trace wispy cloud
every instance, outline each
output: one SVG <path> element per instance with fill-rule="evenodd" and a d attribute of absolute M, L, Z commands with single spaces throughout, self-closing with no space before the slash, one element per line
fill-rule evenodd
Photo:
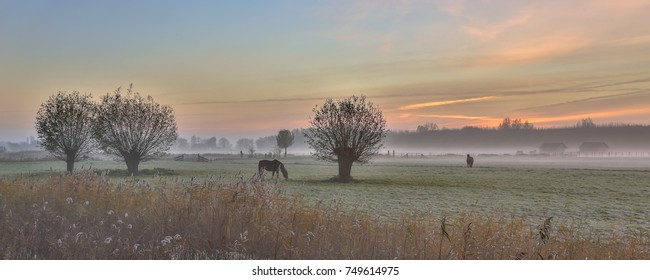
<path fill-rule="evenodd" d="M 412 116 L 414 116 L 422 118 L 428 118 L 449 119 L 453 119 L 472 120 L 489 121 L 491 122 L 495 121 L 499 121 L 503 120 L 500 118 L 496 118 L 488 116 L 482 116 L 460 115 L 449 115 L 429 114 L 419 114 L 415 115 Z"/>
<path fill-rule="evenodd" d="M 597 51 L 630 45 L 648 44 L 647 29 L 640 26 L 647 26 L 649 19 L 642 14 L 650 12 L 650 1 L 644 0 L 615 1 L 603 0 L 556 1 L 535 2 L 531 1 L 502 2 L 476 5 L 482 8 L 466 10 L 458 19 L 462 25 L 461 29 L 470 39 L 477 39 L 477 59 L 468 66 L 505 66 L 567 58 L 574 59 L 587 52 Z M 499 9 L 499 13 L 492 12 Z"/>
<path fill-rule="evenodd" d="M 650 6 L 650 1 L 646 0 L 597 0 L 595 1 L 590 1 L 593 5 L 602 9 L 610 11 L 614 10 L 623 11 L 638 10 L 639 8 L 648 7 Z"/>
<path fill-rule="evenodd" d="M 648 90 L 641 90 L 639 91 L 627 92 L 615 94 L 611 94 L 591 97 L 567 101 L 566 102 L 558 103 L 547 104 L 539 106 L 536 106 L 519 109 L 520 112 L 525 112 L 546 111 L 550 110 L 554 108 L 562 107 L 569 108 L 573 107 L 573 109 L 582 107 L 586 105 L 592 105 L 588 107 L 593 107 L 593 104 L 600 104 L 607 103 L 611 105 L 613 103 L 619 103 L 621 99 L 626 103 L 632 103 L 641 99 L 646 99 L 650 93 Z"/>
<path fill-rule="evenodd" d="M 401 110 L 409 110 L 430 107 L 448 105 L 450 104 L 470 102 L 490 99 L 497 98 L 494 96 L 484 96 L 482 97 L 471 98 L 451 100 L 438 101 L 422 103 L 408 105 L 402 106 L 397 109 Z"/>
<path fill-rule="evenodd" d="M 576 114 L 564 115 L 559 116 L 539 117 L 532 118 L 527 121 L 534 123 L 547 123 L 569 121 L 574 121 L 583 119 L 588 118 L 607 118 L 616 117 L 631 116 L 649 114 L 650 112 L 650 108 L 636 108 L 633 107 L 629 108 L 623 108 L 609 111 L 597 112 L 592 112 Z"/>
<path fill-rule="evenodd" d="M 402 18 L 423 7 L 429 7 L 433 5 L 429 1 L 413 0 L 387 0 L 383 1 L 369 0 L 359 0 L 355 1 L 341 0 L 337 0 L 328 2 L 317 11 L 318 15 L 334 18 L 341 21 L 351 21 L 360 22 L 382 20 L 393 20 Z"/>
<path fill-rule="evenodd" d="M 191 102 L 186 102 L 177 105 L 198 105 L 219 104 L 243 104 L 258 103 L 281 102 L 289 102 L 312 101 L 321 101 L 327 99 L 324 97 L 305 97 L 301 98 L 280 98 L 258 99 L 236 100 L 214 100 Z"/>
<path fill-rule="evenodd" d="M 468 25 L 463 27 L 463 31 L 468 34 L 475 37 L 482 39 L 492 39 L 511 28 L 524 24 L 532 18 L 533 14 L 531 10 L 523 10 L 513 17 L 502 21 L 497 23 L 485 25 L 478 26 L 474 25 Z"/>
<path fill-rule="evenodd" d="M 621 39 L 616 42 L 617 44 L 625 46 L 631 45 L 635 45 L 646 44 L 650 43 L 650 35 L 640 35 L 636 36 L 633 36 L 626 38 Z"/>
<path fill-rule="evenodd" d="M 534 40 L 521 43 L 518 45 L 512 45 L 506 46 L 501 49 L 477 59 L 474 64 L 476 66 L 495 66 L 534 61 L 538 60 L 547 59 L 569 54 L 577 51 L 586 45 L 584 41 L 578 37 L 566 36 L 561 37 L 553 37 L 542 40 Z"/>
<path fill-rule="evenodd" d="M 438 0 L 440 1 L 435 1 L 436 9 L 447 14 L 457 16 L 462 14 L 466 7 L 466 1 L 462 0 Z"/>

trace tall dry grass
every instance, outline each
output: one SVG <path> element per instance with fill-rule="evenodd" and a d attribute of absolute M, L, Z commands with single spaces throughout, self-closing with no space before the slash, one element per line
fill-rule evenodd
<path fill-rule="evenodd" d="M 328 203 L 307 206 L 299 196 L 286 196 L 278 185 L 252 180 L 219 178 L 188 181 L 161 179 L 114 181 L 105 176 L 87 171 L 68 176 L 51 176 L 45 179 L 22 178 L 18 179 L 0 179 L 0 254 L 3 259 L 331 259 L 650 259 L 650 239 L 647 231 L 633 235 L 615 234 L 604 236 L 588 233 L 573 225 L 553 224 L 551 219 L 539 221 L 540 225 L 531 224 L 524 218 L 488 217 L 467 213 L 457 217 L 405 216 L 398 222 L 383 221 L 345 205 Z"/>

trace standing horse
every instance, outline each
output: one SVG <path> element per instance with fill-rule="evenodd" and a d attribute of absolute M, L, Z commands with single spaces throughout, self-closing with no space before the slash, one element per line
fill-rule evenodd
<path fill-rule="evenodd" d="M 473 167 L 474 160 L 473 157 L 472 157 L 468 154 L 467 153 L 467 158 L 466 163 L 467 161 L 467 166 L 471 168 L 472 167 Z"/>
<path fill-rule="evenodd" d="M 272 176 L 271 179 L 277 172 L 277 176 L 279 179 L 279 171 L 282 172 L 284 178 L 288 180 L 288 173 L 286 169 L 282 163 L 280 161 L 276 160 L 268 161 L 270 160 L 260 160 L 258 164 L 258 171 L 261 177 L 263 170 L 270 171 L 272 172 Z"/>

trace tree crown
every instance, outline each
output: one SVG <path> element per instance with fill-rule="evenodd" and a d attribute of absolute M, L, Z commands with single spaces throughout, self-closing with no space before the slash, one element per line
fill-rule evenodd
<path fill-rule="evenodd" d="M 366 163 L 375 155 L 382 146 L 382 142 L 387 133 L 385 120 L 380 110 L 372 102 L 367 102 L 365 96 L 352 96 L 347 98 L 335 101 L 329 98 L 322 106 L 316 106 L 313 110 L 314 116 L 309 120 L 310 128 L 306 130 L 305 135 L 308 144 L 317 152 L 313 155 L 318 159 L 338 162 L 342 151 L 346 151 L 346 156 L 359 163 Z"/>
<path fill-rule="evenodd" d="M 276 138 L 277 146 L 281 148 L 287 148 L 293 144 L 294 139 L 294 135 L 288 130 L 280 130 L 277 135 Z"/>
<path fill-rule="evenodd" d="M 90 94 L 83 95 L 76 91 L 69 94 L 61 92 L 51 96 L 46 102 L 42 104 L 37 113 L 36 120 L 36 130 L 42 147 L 57 158 L 66 161 L 70 158 L 74 161 L 79 161 L 94 149 L 95 144 L 92 138 L 92 126 L 96 116 L 96 104 L 93 102 Z"/>
<path fill-rule="evenodd" d="M 168 150 L 177 139 L 176 124 L 172 108 L 168 106 L 163 106 L 155 102 L 151 96 L 143 97 L 138 93 L 132 91 L 132 84 L 124 95 L 119 87 L 113 94 L 104 95 L 98 108 L 98 116 L 95 128 L 95 137 L 104 151 L 110 154 L 122 157 L 137 158 L 141 160 L 150 159 Z"/>

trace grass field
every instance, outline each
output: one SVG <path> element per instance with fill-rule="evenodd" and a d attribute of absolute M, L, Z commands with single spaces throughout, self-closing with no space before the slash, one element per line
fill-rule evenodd
<path fill-rule="evenodd" d="M 470 213 L 532 219 L 534 224 L 545 217 L 554 216 L 554 221 L 578 225 L 586 231 L 635 233 L 641 230 L 650 231 L 650 208 L 647 203 L 650 196 L 650 158 L 636 158 L 583 159 L 566 157 L 494 157 L 478 158 L 475 168 L 465 168 L 462 157 L 441 156 L 409 159 L 378 158 L 370 164 L 353 166 L 352 174 L 355 182 L 347 184 L 337 183 L 330 180 L 338 172 L 335 164 L 316 161 L 308 157 L 290 157 L 282 159 L 289 172 L 289 180 L 279 179 L 278 183 L 286 193 L 301 195 L 306 202 L 311 204 L 336 201 L 356 208 L 376 218 L 395 221 L 405 215 L 420 216 L 429 215 L 453 217 L 462 213 Z M 141 180 L 153 180 L 154 176 L 176 182 L 198 182 L 217 179 L 249 178 L 254 176 L 257 159 L 241 159 L 234 157 L 214 158 L 209 162 L 152 161 L 141 164 L 140 169 L 144 171 Z M 65 171 L 65 162 L 54 161 L 50 162 L 0 162 L 0 177 L 40 177 Z M 75 169 L 87 169 L 92 168 L 102 171 L 110 170 L 109 175 L 116 180 L 124 176 L 126 167 L 123 163 L 111 161 L 78 162 Z"/>
<path fill-rule="evenodd" d="M 648 177 L 644 159 L 611 159 L 537 158 L 477 157 L 475 168 L 463 167 L 463 156 L 407 159 L 379 158 L 371 164 L 353 167 L 354 182 L 346 184 L 331 181 L 338 168 L 333 164 L 314 161 L 307 157 L 290 157 L 283 160 L 289 171 L 290 180 L 266 178 L 262 181 L 255 179 L 257 160 L 232 157 L 215 157 L 209 162 L 152 161 L 141 165 L 141 177 L 128 177 L 123 163 L 108 161 L 79 163 L 74 175 L 65 175 L 63 162 L 0 162 L 0 255 L 7 259 L 368 259 L 650 259 L 650 238 L 647 219 Z"/>

